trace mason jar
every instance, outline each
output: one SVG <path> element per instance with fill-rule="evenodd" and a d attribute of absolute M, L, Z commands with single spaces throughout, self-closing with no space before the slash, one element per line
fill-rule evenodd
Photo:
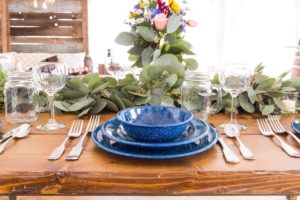
<path fill-rule="evenodd" d="M 220 111 L 222 107 L 222 99 L 221 88 L 217 85 L 213 85 L 210 80 L 210 75 L 206 72 L 188 72 L 185 77 L 184 81 L 181 88 L 181 107 L 186 109 L 192 112 L 196 118 L 202 119 L 202 120 L 206 121 L 209 115 Z"/>
<path fill-rule="evenodd" d="M 32 74 L 31 72 L 25 72 L 9 71 L 7 75 L 7 82 L 5 83 L 4 90 L 5 112 L 7 121 L 8 121 L 14 124 L 17 123 L 29 123 L 37 120 L 38 118 L 39 105 L 38 100 L 38 91 L 34 84 Z"/>

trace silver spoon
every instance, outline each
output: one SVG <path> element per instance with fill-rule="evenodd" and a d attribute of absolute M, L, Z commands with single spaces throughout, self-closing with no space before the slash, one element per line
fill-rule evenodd
<path fill-rule="evenodd" d="M 255 158 L 253 154 L 250 150 L 250 149 L 246 147 L 242 141 L 239 136 L 240 136 L 240 130 L 236 125 L 232 124 L 226 124 L 224 127 L 224 133 L 229 137 L 234 138 L 238 141 L 239 145 L 239 149 L 244 159 L 250 160 L 254 160 Z"/>
<path fill-rule="evenodd" d="M 12 139 L 16 138 L 20 139 L 25 137 L 29 134 L 30 128 L 31 125 L 27 124 L 23 124 L 21 125 L 12 133 L 12 137 L 7 140 L 2 144 L 0 146 L 0 154 L 4 152 L 6 146 Z"/>

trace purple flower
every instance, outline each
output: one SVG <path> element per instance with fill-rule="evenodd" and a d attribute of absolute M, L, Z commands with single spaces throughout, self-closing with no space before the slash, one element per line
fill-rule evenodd
<path fill-rule="evenodd" d="M 134 8 L 134 9 L 138 10 L 136 9 L 140 9 L 140 3 L 139 3 L 135 5 Z"/>
<path fill-rule="evenodd" d="M 186 32 L 186 24 L 184 23 L 182 23 L 179 28 L 181 28 L 179 29 L 183 32 Z"/>
<path fill-rule="evenodd" d="M 156 15 L 161 13 L 159 9 L 153 8 L 150 9 L 151 14 L 151 18 L 154 18 Z"/>

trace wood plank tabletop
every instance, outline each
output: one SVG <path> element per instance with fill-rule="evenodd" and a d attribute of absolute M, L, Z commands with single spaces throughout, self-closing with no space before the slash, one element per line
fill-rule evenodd
<path fill-rule="evenodd" d="M 53 132 L 45 132 L 37 130 L 35 126 L 48 118 L 48 114 L 41 114 L 39 121 L 33 124 L 30 135 L 26 138 L 10 143 L 5 152 L 0 155 L 0 195 L 12 194 L 23 195 L 39 194 L 44 195 L 255 195 L 287 195 L 300 194 L 300 158 L 291 158 L 282 151 L 275 140 L 260 135 L 255 119 L 259 116 L 242 115 L 238 117 L 239 122 L 247 125 L 248 129 L 242 132 L 241 138 L 245 143 L 255 154 L 256 160 L 251 161 L 243 160 L 238 152 L 237 145 L 233 139 L 223 137 L 241 159 L 240 164 L 228 164 L 224 160 L 221 148 L 217 145 L 205 153 L 183 158 L 160 160 L 151 160 L 127 158 L 111 154 L 100 149 L 88 138 L 82 155 L 78 161 L 65 161 L 65 156 L 79 139 L 74 139 L 67 145 L 66 152 L 59 161 L 48 161 L 47 157 L 63 140 L 72 122 L 77 117 L 73 115 L 63 115 L 57 116 L 57 120 L 65 123 L 67 128 Z M 210 117 L 209 121 L 217 125 L 229 121 L 229 116 L 218 114 Z M 290 129 L 289 123 L 300 115 L 290 115 L 281 117 L 286 129 Z M 3 127 L 0 131 L 2 133 L 14 127 L 6 122 L 2 113 L 0 118 L 3 122 Z M 290 136 L 280 136 L 300 151 L 300 145 L 296 144 Z M 111 118 L 115 114 L 101 114 L 101 123 Z"/>

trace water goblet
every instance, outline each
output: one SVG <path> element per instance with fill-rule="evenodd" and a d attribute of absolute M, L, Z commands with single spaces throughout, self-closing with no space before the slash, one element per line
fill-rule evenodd
<path fill-rule="evenodd" d="M 249 69 L 244 65 L 236 64 L 232 64 L 230 65 L 226 65 L 222 66 L 222 68 L 219 74 L 219 80 L 222 88 L 231 95 L 232 98 L 231 103 L 231 118 L 229 122 L 229 123 L 221 125 L 221 127 L 227 128 L 231 128 L 246 129 L 246 126 L 238 124 L 237 120 L 236 119 L 236 105 L 235 101 L 239 94 L 245 91 L 250 87 L 251 81 L 251 76 L 250 69 Z M 231 126 L 226 126 L 229 125 Z"/>
<path fill-rule="evenodd" d="M 38 129 L 43 130 L 55 130 L 66 127 L 63 123 L 59 123 L 55 120 L 54 103 L 54 97 L 55 93 L 62 89 L 65 85 L 66 80 L 67 76 L 67 69 L 65 64 L 63 63 L 62 63 L 41 62 L 34 66 L 33 69 L 34 81 L 38 88 L 47 94 L 49 103 L 50 115 L 50 119 L 44 124 L 37 126 Z"/>

